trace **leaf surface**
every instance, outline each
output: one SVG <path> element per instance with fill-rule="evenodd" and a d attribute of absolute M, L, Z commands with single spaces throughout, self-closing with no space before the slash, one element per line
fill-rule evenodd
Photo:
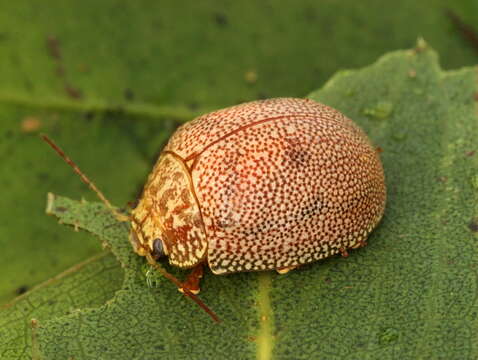
<path fill-rule="evenodd" d="M 470 359 L 478 356 L 475 339 L 478 330 L 477 277 L 478 256 L 476 251 L 478 206 L 478 150 L 475 136 L 478 131 L 477 102 L 477 70 L 472 67 L 446 73 L 440 69 L 436 54 L 422 42 L 415 49 L 387 54 L 372 65 L 361 70 L 342 72 L 333 77 L 322 89 L 309 95 L 312 99 L 334 106 L 361 125 L 376 145 L 381 147 L 388 189 L 388 202 L 384 219 L 371 236 L 367 247 L 352 252 L 347 259 L 336 257 L 306 266 L 282 276 L 271 272 L 215 276 L 208 272 L 203 280 L 201 297 L 224 321 L 217 325 L 165 280 L 155 289 L 147 288 L 142 269 L 144 261 L 131 251 L 127 238 L 127 224 L 117 222 L 102 205 L 56 197 L 50 209 L 61 221 L 92 232 L 107 244 L 124 268 L 124 284 L 112 299 L 103 305 L 40 321 L 36 331 L 36 348 L 44 359 L 152 359 L 173 358 L 202 359 L 206 358 L 269 359 L 410 359 L 425 358 Z M 180 271 L 169 268 L 178 277 L 185 276 Z"/>
<path fill-rule="evenodd" d="M 384 13 L 383 1 L 281 0 L 233 2 L 164 0 L 159 2 L 108 0 L 54 0 L 44 3 L 30 0 L 0 1 L 0 145 L 2 204 L 0 218 L 0 303 L 6 303 L 17 295 L 100 251 L 96 241 L 82 233 L 73 234 L 56 226 L 53 220 L 45 220 L 43 212 L 45 194 L 50 191 L 79 198 L 93 199 L 92 195 L 36 137 L 37 132 L 49 133 L 98 185 L 115 204 L 122 207 L 129 201 L 134 201 L 152 166 L 152 162 L 178 120 L 190 120 L 195 114 L 258 98 L 282 96 L 303 96 L 318 87 L 339 69 L 365 66 L 387 51 L 410 46 L 420 34 L 441 53 L 444 68 L 455 68 L 476 63 L 476 52 L 446 14 L 449 8 L 467 24 L 478 24 L 478 3 L 473 0 L 436 0 L 391 2 Z"/>

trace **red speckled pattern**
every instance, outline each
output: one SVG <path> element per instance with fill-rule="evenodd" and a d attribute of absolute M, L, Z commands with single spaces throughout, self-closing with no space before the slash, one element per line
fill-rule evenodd
<path fill-rule="evenodd" d="M 184 125 L 174 134 L 165 150 L 174 153 L 183 159 L 189 172 L 201 212 L 207 239 L 207 260 L 212 271 L 217 274 L 247 271 L 290 268 L 330 256 L 346 249 L 362 246 L 366 238 L 382 217 L 386 198 L 383 170 L 377 153 L 361 130 L 350 120 L 336 110 L 311 100 L 287 98 L 278 98 L 239 105 L 204 115 Z"/>
<path fill-rule="evenodd" d="M 244 127 L 251 126 L 262 121 L 270 121 L 270 119 L 293 115 L 315 116 L 317 112 L 317 103 L 311 100 L 278 98 L 260 101 L 251 102 L 216 111 L 199 117 L 187 123 L 180 127 L 170 140 L 165 150 L 173 151 L 177 154 L 185 159 L 189 159 L 201 153 L 204 149 L 221 140 Z"/>

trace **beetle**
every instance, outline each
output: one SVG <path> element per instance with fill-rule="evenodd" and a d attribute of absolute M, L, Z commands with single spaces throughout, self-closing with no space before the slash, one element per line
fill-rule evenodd
<path fill-rule="evenodd" d="M 385 178 L 378 151 L 374 148 L 364 132 L 351 120 L 335 109 L 309 99 L 289 98 L 275 98 L 244 103 L 203 115 L 179 127 L 161 153 L 145 185 L 138 204 L 127 217 L 117 211 L 96 187 L 63 152 L 47 136 L 42 136 L 74 169 L 119 219 L 132 222 L 129 239 L 136 253 L 147 258 L 148 262 L 176 284 L 180 290 L 193 299 L 217 321 L 217 316 L 196 298 L 205 263 L 217 276 L 237 272 L 273 270 L 284 273 L 301 266 L 339 253 L 348 257 L 347 250 L 365 246 L 368 235 L 376 227 L 383 215 L 386 199 Z M 186 281 L 182 283 L 160 268 L 156 261 L 167 256 L 171 265 L 192 270 Z"/>
<path fill-rule="evenodd" d="M 384 175 L 378 153 L 362 130 L 353 122 L 335 109 L 308 99 L 288 98 L 276 98 L 241 104 L 201 116 L 181 126 L 171 137 L 150 174 L 137 207 L 132 211 L 130 240 L 135 251 L 142 256 L 149 254 L 156 260 L 166 255 L 172 265 L 193 271 L 183 286 L 195 293 L 199 292 L 199 280 L 202 275 L 202 265 L 207 264 L 213 273 L 218 275 L 247 271 L 276 270 L 283 273 L 302 265 L 340 253 L 347 257 L 347 249 L 364 246 L 368 235 L 381 219 L 385 208 L 386 194 Z"/>

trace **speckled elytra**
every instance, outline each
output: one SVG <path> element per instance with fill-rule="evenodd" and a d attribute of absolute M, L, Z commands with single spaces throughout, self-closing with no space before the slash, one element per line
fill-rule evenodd
<path fill-rule="evenodd" d="M 275 270 L 284 271 L 341 252 L 346 255 L 346 249 L 363 246 L 368 235 L 382 217 L 386 197 L 383 171 L 378 154 L 362 130 L 349 119 L 336 110 L 311 100 L 288 98 L 279 98 L 241 104 L 201 116 L 182 126 L 171 137 L 149 177 L 138 205 L 132 212 L 132 229 L 130 238 L 136 252 L 141 255 L 151 253 L 155 259 L 166 255 L 171 264 L 183 268 L 191 268 L 207 264 L 215 275 L 244 271 Z"/>
<path fill-rule="evenodd" d="M 181 126 L 171 137 L 150 174 L 137 207 L 132 210 L 130 240 L 136 253 L 147 257 L 151 263 L 166 255 L 173 266 L 193 269 L 191 276 L 179 287 L 188 293 L 198 293 L 203 264 L 207 264 L 215 275 L 246 271 L 276 270 L 283 273 L 302 265 L 340 253 L 346 257 L 348 249 L 364 246 L 367 237 L 380 220 L 384 212 L 386 193 L 383 170 L 378 153 L 362 130 L 352 121 L 335 109 L 308 99 L 277 98 L 245 103 L 203 115 Z"/>

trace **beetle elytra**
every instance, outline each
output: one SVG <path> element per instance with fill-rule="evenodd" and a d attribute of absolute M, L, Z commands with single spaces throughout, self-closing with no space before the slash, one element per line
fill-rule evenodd
<path fill-rule="evenodd" d="M 337 110 L 308 99 L 279 98 L 241 104 L 201 116 L 181 126 L 171 138 L 159 158 L 146 184 L 139 204 L 132 212 L 132 228 L 130 240 L 136 252 L 141 255 L 150 254 L 155 258 L 167 255 L 170 263 L 181 268 L 195 268 L 190 287 L 191 291 L 198 292 L 201 264 L 208 264 L 214 274 L 224 274 L 242 271 L 275 270 L 284 272 L 304 264 L 339 253 L 347 256 L 347 248 L 364 247 L 366 238 L 382 217 L 386 196 L 383 169 L 377 152 L 361 129 Z"/>

